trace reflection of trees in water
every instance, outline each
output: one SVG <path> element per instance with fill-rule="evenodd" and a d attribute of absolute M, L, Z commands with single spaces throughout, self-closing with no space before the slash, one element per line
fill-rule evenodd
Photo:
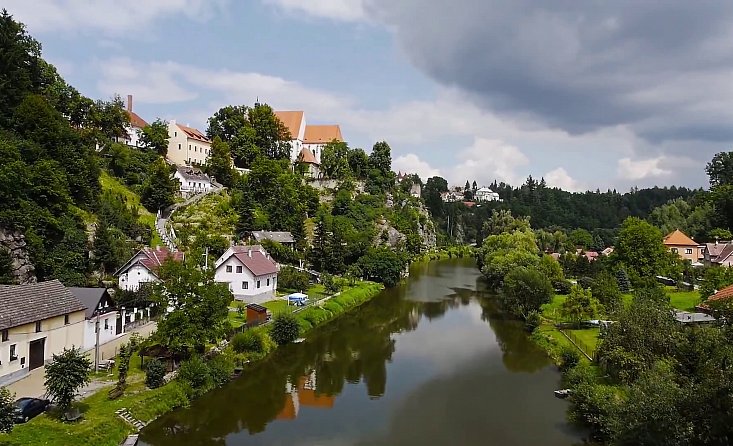
<path fill-rule="evenodd" d="M 487 321 L 491 327 L 498 343 L 503 353 L 503 363 L 510 371 L 519 372 L 534 372 L 548 365 L 550 361 L 545 352 L 530 339 L 521 321 L 511 318 L 502 311 L 497 298 L 487 293 L 479 301 L 482 308 L 482 320 Z"/>
<path fill-rule="evenodd" d="M 204 445 L 222 445 L 227 435 L 245 430 L 251 434 L 265 431 L 266 425 L 288 411 L 289 396 L 285 391 L 288 383 L 297 383 L 305 376 L 315 372 L 316 382 L 315 395 L 334 396 L 342 393 L 345 383 L 364 382 L 369 398 L 379 398 L 387 392 L 387 362 L 391 360 L 396 347 L 392 334 L 416 329 L 423 316 L 432 319 L 441 317 L 451 308 L 469 304 L 475 293 L 467 288 L 454 288 L 454 294 L 443 300 L 424 303 L 404 299 L 405 287 L 398 287 L 384 292 L 352 313 L 312 332 L 306 342 L 281 348 L 265 361 L 245 370 L 242 378 L 195 401 L 190 408 L 165 415 L 146 428 L 140 439 L 154 446 L 191 444 Z"/>

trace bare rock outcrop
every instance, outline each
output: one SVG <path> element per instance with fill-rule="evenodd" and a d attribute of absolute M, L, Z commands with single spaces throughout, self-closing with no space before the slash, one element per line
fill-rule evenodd
<path fill-rule="evenodd" d="M 20 284 L 33 283 L 37 281 L 35 273 L 35 268 L 31 261 L 28 253 L 24 235 L 18 231 L 12 231 L 0 228 L 0 248 L 5 250 L 10 254 L 11 262 L 11 272 L 15 283 Z"/>

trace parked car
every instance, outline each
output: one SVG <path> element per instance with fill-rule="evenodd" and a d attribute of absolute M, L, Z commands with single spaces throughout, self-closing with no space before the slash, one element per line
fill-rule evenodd
<path fill-rule="evenodd" d="M 15 423 L 24 423 L 45 411 L 50 404 L 50 400 L 35 398 L 26 397 L 18 399 L 14 404 L 15 406 Z"/>

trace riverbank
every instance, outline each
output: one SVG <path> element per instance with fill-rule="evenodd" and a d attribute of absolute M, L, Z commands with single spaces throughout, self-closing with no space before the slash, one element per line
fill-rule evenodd
<path fill-rule="evenodd" d="M 116 410 L 126 408 L 133 418 L 149 422 L 160 416 L 177 408 L 185 406 L 190 402 L 184 390 L 178 381 L 174 380 L 157 389 L 148 389 L 144 383 L 144 373 L 140 367 L 139 357 L 134 356 L 130 368 L 129 385 L 122 397 L 109 401 L 107 393 L 114 384 L 107 386 L 85 399 L 77 403 L 83 414 L 83 419 L 74 423 L 63 423 L 56 418 L 45 414 L 37 417 L 25 424 L 16 425 L 11 434 L 0 434 L 0 446 L 22 446 L 26 445 L 65 446 L 71 444 L 78 446 L 116 446 L 128 435 L 136 430 L 117 415 Z M 301 327 L 301 336 L 316 327 L 324 324 L 356 308 L 379 294 L 385 288 L 380 284 L 369 282 L 360 282 L 321 305 L 312 307 L 295 315 Z M 250 363 L 264 359 L 267 355 L 249 358 Z M 266 332 L 269 327 L 261 327 L 254 329 Z"/>

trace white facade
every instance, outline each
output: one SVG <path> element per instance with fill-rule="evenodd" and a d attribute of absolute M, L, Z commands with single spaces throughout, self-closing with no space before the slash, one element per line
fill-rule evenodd
<path fill-rule="evenodd" d="M 194 129 L 177 124 L 175 120 L 171 120 L 168 125 L 169 139 L 169 143 L 166 157 L 171 164 L 180 165 L 204 165 L 208 159 L 211 149 L 211 142 L 207 140 L 201 133 Z M 197 132 L 201 136 L 192 137 L 190 130 Z"/>
<path fill-rule="evenodd" d="M 326 144 L 322 143 L 303 143 L 301 147 L 309 149 L 314 155 L 318 164 L 320 165 L 321 161 L 321 156 L 323 149 L 324 148 Z"/>
<path fill-rule="evenodd" d="M 475 192 L 474 200 L 478 201 L 500 201 L 499 194 L 486 187 L 482 187 Z"/>
<path fill-rule="evenodd" d="M 160 281 L 156 275 L 151 272 L 148 268 L 143 265 L 138 263 L 120 275 L 118 280 L 119 288 L 128 291 L 137 291 L 142 283 L 157 283 Z"/>
<path fill-rule="evenodd" d="M 210 178 L 206 175 L 197 175 L 189 176 L 177 169 L 173 176 L 180 184 L 180 191 L 182 195 L 187 196 L 207 192 L 212 189 L 212 184 Z"/>
<path fill-rule="evenodd" d="M 112 340 L 124 334 L 124 323 L 121 319 L 119 322 L 121 326 L 119 327 L 120 333 L 117 335 L 118 311 L 114 311 L 99 315 L 99 324 L 100 328 L 99 333 L 99 343 L 100 345 Z M 93 316 L 92 318 L 86 320 L 84 326 L 84 349 L 89 349 L 95 347 L 96 341 L 95 327 L 97 322 L 97 317 Z"/>
<path fill-rule="evenodd" d="M 250 303 L 262 303 L 274 299 L 277 286 L 277 265 L 269 257 L 262 247 L 256 246 L 249 250 L 243 250 L 237 253 L 238 249 L 249 247 L 236 246 L 228 249 L 215 263 L 215 282 L 226 283 L 236 299 Z M 264 259 L 272 265 L 274 272 L 258 275 L 254 274 L 245 263 L 238 256 L 242 257 L 262 256 L 255 260 L 261 263 Z"/>

